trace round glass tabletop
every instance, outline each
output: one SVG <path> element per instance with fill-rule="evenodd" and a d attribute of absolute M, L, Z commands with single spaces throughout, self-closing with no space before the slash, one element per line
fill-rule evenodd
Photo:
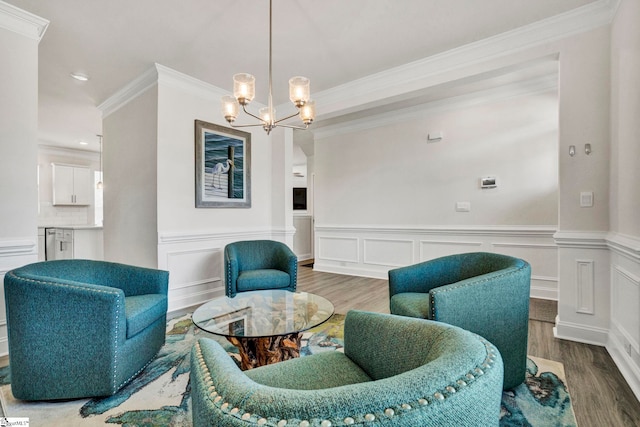
<path fill-rule="evenodd" d="M 209 333 L 226 337 L 241 337 L 250 338 L 269 337 L 305 331 L 321 324 L 329 319 L 334 311 L 333 304 L 322 296 L 304 292 L 292 292 L 284 290 L 262 290 L 238 293 L 234 298 L 224 297 L 215 298 L 196 309 L 193 314 L 192 319 L 196 326 Z"/>

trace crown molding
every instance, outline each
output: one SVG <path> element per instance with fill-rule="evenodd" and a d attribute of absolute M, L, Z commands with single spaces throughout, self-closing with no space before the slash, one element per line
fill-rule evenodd
<path fill-rule="evenodd" d="M 416 61 L 396 67 L 317 93 L 314 97 L 321 113 L 319 119 L 334 117 L 384 103 L 385 98 L 408 96 L 417 90 L 428 87 L 459 73 L 468 67 L 474 67 L 536 47 L 545 45 L 610 23 L 614 17 L 621 0 L 599 0 L 582 7 L 503 33 Z"/>
<path fill-rule="evenodd" d="M 103 119 L 124 106 L 129 102 L 157 85 L 161 85 L 176 88 L 191 95 L 218 102 L 223 95 L 229 94 L 229 92 L 218 87 L 157 63 L 153 63 L 155 64 L 138 77 L 123 87 L 103 102 L 97 108 L 102 111 Z M 259 104 L 254 103 L 259 107 Z"/>
<path fill-rule="evenodd" d="M 376 114 L 342 123 L 315 128 L 313 132 L 316 140 L 322 139 L 348 133 L 410 121 L 418 120 L 428 116 L 442 113 L 447 111 L 463 109 L 517 97 L 533 95 L 558 89 L 558 74 L 553 74 L 524 81 L 507 84 L 488 89 L 473 92 L 466 94 L 429 102 L 417 106 L 413 106 Z"/>
<path fill-rule="evenodd" d="M 0 0 L 0 27 L 27 37 L 38 42 L 41 40 L 49 25 L 49 21 L 45 19 L 23 10 Z"/>
<path fill-rule="evenodd" d="M 110 115 L 153 87 L 157 86 L 158 74 L 155 64 L 141 75 L 127 84 L 96 107 L 102 112 L 103 119 Z"/>
<path fill-rule="evenodd" d="M 207 83 L 183 73 L 177 71 L 165 66 L 156 63 L 155 67 L 157 71 L 158 78 L 158 82 L 165 85 L 176 88 L 202 98 L 218 102 L 222 96 L 230 94 L 229 92 L 211 84 Z"/>

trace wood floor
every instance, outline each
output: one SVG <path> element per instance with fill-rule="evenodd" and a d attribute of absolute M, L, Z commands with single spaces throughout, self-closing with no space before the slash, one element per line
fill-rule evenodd
<path fill-rule="evenodd" d="M 553 333 L 553 322 L 557 312 L 557 302 L 531 299 L 530 308 L 529 339 L 528 354 L 564 363 L 567 382 L 579 427 L 621 427 L 640 426 L 640 404 L 615 365 L 605 348 L 563 340 L 555 339 Z M 333 302 L 336 312 L 345 313 L 350 309 L 356 309 L 389 313 L 388 282 L 384 280 L 316 272 L 312 268 L 300 266 L 298 273 L 298 290 L 319 294 Z"/>

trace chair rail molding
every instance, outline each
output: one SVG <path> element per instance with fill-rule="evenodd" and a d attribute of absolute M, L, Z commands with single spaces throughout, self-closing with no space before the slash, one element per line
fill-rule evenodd
<path fill-rule="evenodd" d="M 640 263 L 640 238 L 618 233 L 611 232 L 607 235 L 606 240 L 608 245 L 613 252 L 630 258 Z"/>

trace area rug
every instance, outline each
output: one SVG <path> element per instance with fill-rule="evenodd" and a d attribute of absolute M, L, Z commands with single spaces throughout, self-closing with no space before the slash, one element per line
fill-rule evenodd
<path fill-rule="evenodd" d="M 8 367 L 0 368 L 0 400 L 5 417 L 28 418 L 31 426 L 45 426 L 86 427 L 118 425 L 144 427 L 191 427 L 189 368 L 189 352 L 195 340 L 203 336 L 208 336 L 218 340 L 239 364 L 239 357 L 235 348 L 224 340 L 205 333 L 194 326 L 188 314 L 168 321 L 166 343 L 152 363 L 132 382 L 113 396 L 102 399 L 77 400 L 64 402 L 24 402 L 16 400 L 11 394 Z M 530 426 L 534 427 L 561 426 L 572 427 L 576 424 L 562 364 L 544 359 L 529 357 L 527 367 L 528 372 L 526 382 L 514 390 L 503 393 L 500 426 Z M 344 315 L 336 314 L 327 322 L 303 335 L 301 353 L 302 357 L 319 352 L 342 350 Z"/>

